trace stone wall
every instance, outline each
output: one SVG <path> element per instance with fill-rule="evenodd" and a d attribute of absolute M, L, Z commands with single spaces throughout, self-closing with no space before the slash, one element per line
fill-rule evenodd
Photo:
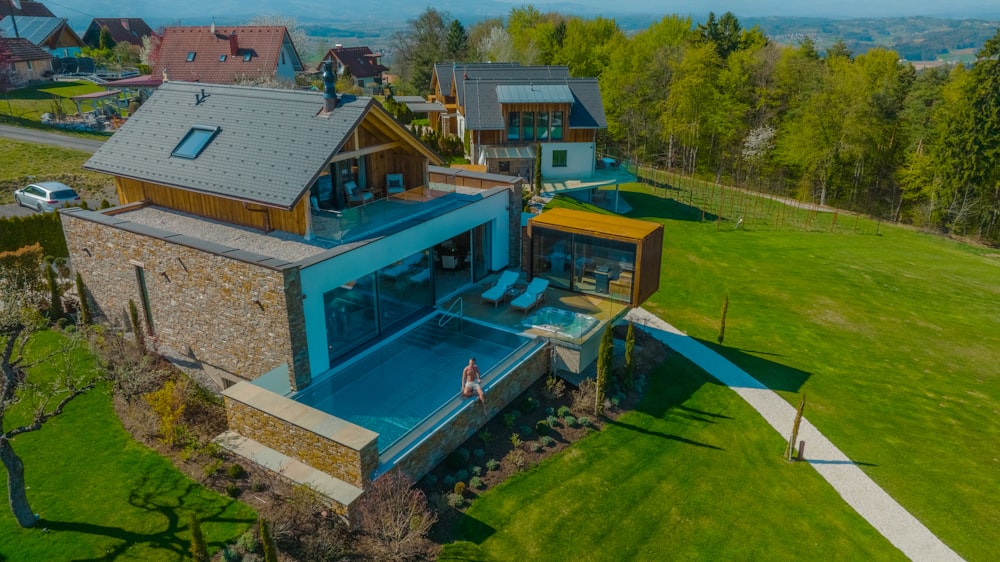
<path fill-rule="evenodd" d="M 364 488 L 378 464 L 377 434 L 373 432 L 247 383 L 241 383 L 223 392 L 229 429 L 356 487 Z"/>
<path fill-rule="evenodd" d="M 542 376 L 549 372 L 550 348 L 546 345 L 541 347 L 529 358 L 516 369 L 488 388 L 485 394 L 488 414 L 483 414 L 482 409 L 477 402 L 470 400 L 459 414 L 423 442 L 413 447 L 396 465 L 414 480 L 420 479 L 481 428 L 490 419 L 498 413 Z"/>
<path fill-rule="evenodd" d="M 96 212 L 76 209 L 62 212 L 62 222 L 74 271 L 80 272 L 96 314 L 114 325 L 128 327 L 128 301 L 134 301 L 142 316 L 142 297 L 137 278 L 137 266 L 143 270 L 152 320 L 146 344 L 172 350 L 195 367 L 234 380 L 253 379 L 282 364 L 288 364 L 292 388 L 304 386 L 310 380 L 298 270 L 285 263 L 133 223 Z"/>

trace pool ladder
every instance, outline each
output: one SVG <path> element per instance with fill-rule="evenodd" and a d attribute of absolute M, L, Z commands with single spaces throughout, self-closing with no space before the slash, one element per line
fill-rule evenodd
<path fill-rule="evenodd" d="M 448 308 L 438 323 L 439 327 L 443 327 L 454 319 L 463 317 L 464 313 L 464 305 L 462 297 L 458 297 Z M 457 307 L 457 312 L 454 311 Z"/>

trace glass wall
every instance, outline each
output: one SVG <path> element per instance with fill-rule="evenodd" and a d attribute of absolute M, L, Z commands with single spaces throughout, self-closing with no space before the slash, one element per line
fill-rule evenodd
<path fill-rule="evenodd" d="M 379 308 L 382 328 L 386 329 L 402 321 L 411 315 L 420 311 L 426 307 L 433 306 L 432 274 L 430 254 L 430 250 L 424 250 L 388 266 L 378 271 L 379 299 Z"/>
<path fill-rule="evenodd" d="M 330 361 L 357 347 L 376 336 L 378 331 L 376 308 L 375 274 L 370 274 L 324 293 L 324 303 L 327 331 L 327 342 Z"/>
<path fill-rule="evenodd" d="M 636 247 L 634 243 L 599 238 L 587 235 L 575 234 L 537 227 L 532 230 L 533 275 L 547 279 L 553 286 L 578 292 L 603 296 L 626 302 L 631 301 L 635 270 Z"/>

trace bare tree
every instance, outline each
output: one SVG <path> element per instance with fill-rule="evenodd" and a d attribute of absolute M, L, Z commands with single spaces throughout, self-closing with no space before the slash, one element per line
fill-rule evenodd
<path fill-rule="evenodd" d="M 297 21 L 294 17 L 275 14 L 273 15 L 260 15 L 252 18 L 243 25 L 250 26 L 282 26 L 286 28 L 289 34 L 293 44 L 300 57 L 304 57 L 310 44 L 310 40 L 308 34 L 304 28 L 298 26 Z"/>
<path fill-rule="evenodd" d="M 69 338 L 61 348 L 45 356 L 29 359 L 25 353 L 26 346 L 34 334 L 45 328 L 46 322 L 39 311 L 44 297 L 36 291 L 24 290 L 16 269 L 0 269 L 0 362 L 0 459 L 6 469 L 9 503 L 18 525 L 26 528 L 34 526 L 37 520 L 27 498 L 24 476 L 24 464 L 13 448 L 12 442 L 19 435 L 40 430 L 47 421 L 60 414 L 70 401 L 95 387 L 98 378 L 94 372 L 78 372 L 74 367 L 73 354 L 85 346 L 80 338 Z M 6 416 L 17 405 L 20 410 L 31 409 L 27 422 L 9 429 L 5 427 Z M 43 364 L 58 374 L 44 380 L 37 377 L 36 367 Z"/>
<path fill-rule="evenodd" d="M 375 480 L 361 501 L 359 509 L 363 546 L 373 558 L 384 560 L 403 560 L 416 557 L 428 548 L 426 535 L 436 520 L 436 516 L 428 507 L 427 500 L 422 491 L 413 487 L 413 481 L 399 470 L 394 470 Z"/>
<path fill-rule="evenodd" d="M 491 29 L 488 34 L 484 36 L 478 47 L 479 54 L 489 62 L 507 62 L 518 61 L 517 52 L 510 35 L 503 27 L 497 26 Z"/>

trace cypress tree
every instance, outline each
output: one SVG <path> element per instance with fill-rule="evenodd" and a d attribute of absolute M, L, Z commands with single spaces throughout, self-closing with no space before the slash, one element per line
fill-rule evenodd
<path fill-rule="evenodd" d="M 729 303 L 729 299 L 728 294 L 726 294 L 723 305 L 721 318 L 720 329 L 719 334 L 717 340 L 720 345 L 723 343 L 724 339 L 726 323 L 726 318 L 728 310 Z"/>
<path fill-rule="evenodd" d="M 196 562 L 209 562 L 209 557 L 207 544 L 204 535 L 200 526 L 200 522 L 197 516 L 192 514 L 190 518 L 190 524 L 192 536 L 190 548 L 192 559 Z"/>
<path fill-rule="evenodd" d="M 536 147 L 536 152 L 534 176 L 534 184 L 533 195 L 537 195 L 541 193 L 543 185 L 542 170 L 542 147 L 539 143 Z"/>
<path fill-rule="evenodd" d="M 794 419 L 792 431 L 785 454 L 788 461 L 792 460 L 799 429 L 805 406 L 805 393 L 803 393 L 800 403 L 797 409 L 796 415 Z"/>
<path fill-rule="evenodd" d="M 604 408 L 604 400 L 607 392 L 608 380 L 613 360 L 613 336 L 612 327 L 609 323 L 604 332 L 600 344 L 597 365 L 597 375 L 595 395 L 595 408 L 594 412 L 595 416 L 603 414 Z"/>
<path fill-rule="evenodd" d="M 133 332 L 135 336 L 136 343 L 145 348 L 145 343 L 144 336 L 137 306 L 131 298 L 128 303 L 129 312 L 129 316 L 132 326 Z"/>
<path fill-rule="evenodd" d="M 81 274 L 77 271 L 75 278 L 76 289 L 80 300 L 80 309 L 79 307 L 80 316 L 79 320 L 82 325 L 89 325 L 92 321 L 92 314 L 89 301 L 87 298 Z"/>
<path fill-rule="evenodd" d="M 50 308 L 49 312 L 50 318 L 54 321 L 61 317 L 63 308 L 62 304 L 60 291 L 56 277 L 55 269 L 50 261 L 45 261 L 45 273 L 49 288 L 50 294 Z"/>
<path fill-rule="evenodd" d="M 271 537 L 267 523 L 263 518 L 259 518 L 259 525 L 261 544 L 263 550 L 265 562 L 278 562 L 277 550 L 272 537 Z"/>
<path fill-rule="evenodd" d="M 632 390 L 634 383 L 634 347 L 635 343 L 634 324 L 631 322 L 628 323 L 625 345 L 625 368 L 624 385 L 627 390 Z"/>

